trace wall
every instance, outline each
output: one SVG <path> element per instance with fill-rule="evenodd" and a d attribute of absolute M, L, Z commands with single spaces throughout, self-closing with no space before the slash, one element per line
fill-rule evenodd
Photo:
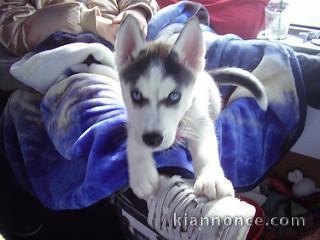
<path fill-rule="evenodd" d="M 301 136 L 291 150 L 293 152 L 308 156 L 314 158 L 319 159 L 320 161 L 320 110 L 315 109 L 308 106 L 307 113 L 305 128 Z"/>

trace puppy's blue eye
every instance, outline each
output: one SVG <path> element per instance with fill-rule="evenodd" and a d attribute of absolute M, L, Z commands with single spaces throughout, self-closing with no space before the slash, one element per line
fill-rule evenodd
<path fill-rule="evenodd" d="M 136 89 L 135 89 L 131 91 L 131 97 L 134 103 L 139 104 L 141 104 L 142 103 L 144 99 L 140 91 Z"/>
<path fill-rule="evenodd" d="M 167 104 L 171 105 L 176 104 L 180 101 L 181 97 L 181 93 L 176 91 L 171 92 L 168 96 L 167 100 Z"/>

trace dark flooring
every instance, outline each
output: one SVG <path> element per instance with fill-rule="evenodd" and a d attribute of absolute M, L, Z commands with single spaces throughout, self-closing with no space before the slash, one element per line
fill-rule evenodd
<path fill-rule="evenodd" d="M 93 240 L 119 240 L 124 239 L 121 232 L 120 225 L 118 221 L 115 207 L 106 200 L 104 200 L 88 208 L 75 211 L 53 211 L 46 209 L 35 199 L 27 193 L 22 191 L 16 183 L 7 164 L 2 157 L 0 160 L 0 233 L 8 240 L 18 240 L 22 239 L 31 240 L 49 240 L 53 239 L 58 240 L 68 239 L 72 240 L 75 239 L 80 240 L 84 239 Z"/>

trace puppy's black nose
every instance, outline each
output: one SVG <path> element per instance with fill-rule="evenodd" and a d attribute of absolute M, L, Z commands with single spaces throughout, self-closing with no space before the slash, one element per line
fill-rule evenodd
<path fill-rule="evenodd" d="M 150 132 L 148 133 L 144 133 L 142 137 L 145 144 L 151 147 L 155 147 L 159 146 L 162 142 L 163 140 L 163 136 L 158 132 Z"/>

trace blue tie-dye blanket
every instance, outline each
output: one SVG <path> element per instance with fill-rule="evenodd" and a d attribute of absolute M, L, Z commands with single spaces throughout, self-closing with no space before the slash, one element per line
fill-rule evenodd
<path fill-rule="evenodd" d="M 83 58 L 85 63 L 75 67 L 70 59 L 58 57 L 55 61 L 54 51 L 63 45 L 75 42 L 98 42 L 110 47 L 109 45 L 91 34 L 72 35 L 63 33 L 56 33 L 44 42 L 22 61 L 28 63 L 32 60 L 33 71 L 26 69 L 17 75 L 21 80 L 42 85 L 36 90 L 18 90 L 12 94 L 2 115 L 2 122 L 4 145 L 6 156 L 15 175 L 23 187 L 37 197 L 47 207 L 53 209 L 76 209 L 86 207 L 110 195 L 116 191 L 128 185 L 128 176 L 126 158 L 126 133 L 125 129 L 126 117 L 119 84 L 114 78 L 114 68 L 113 61 L 94 54 Z M 162 38 L 172 42 L 181 28 L 190 17 L 197 15 L 202 23 L 207 45 L 206 64 L 207 69 L 228 66 L 236 66 L 251 71 L 263 82 L 268 94 L 269 106 L 266 112 L 261 110 L 254 99 L 249 96 L 243 89 L 228 87 L 221 89 L 225 103 L 225 107 L 215 124 L 220 148 L 221 163 L 227 176 L 238 190 L 254 187 L 291 147 L 300 133 L 304 122 L 305 112 L 305 101 L 303 84 L 298 61 L 293 51 L 289 48 L 268 42 L 256 40 L 244 41 L 235 35 L 217 36 L 208 28 L 208 17 L 205 10 L 199 5 L 186 2 L 182 2 L 159 11 L 149 23 L 148 40 Z M 154 155 L 158 167 L 177 167 L 192 171 L 191 159 L 187 151 L 181 147 L 177 147 Z M 57 79 L 52 78 L 64 60 L 72 63 L 62 71 Z M 68 56 L 73 56 L 74 52 L 69 50 Z M 50 61 L 43 60 L 43 56 L 49 57 Z M 83 68 L 84 74 L 77 74 Z M 44 69 L 37 67 L 40 62 Z M 100 69 L 101 65 L 105 65 L 106 69 Z M 33 75 L 34 79 L 26 78 Z"/>

